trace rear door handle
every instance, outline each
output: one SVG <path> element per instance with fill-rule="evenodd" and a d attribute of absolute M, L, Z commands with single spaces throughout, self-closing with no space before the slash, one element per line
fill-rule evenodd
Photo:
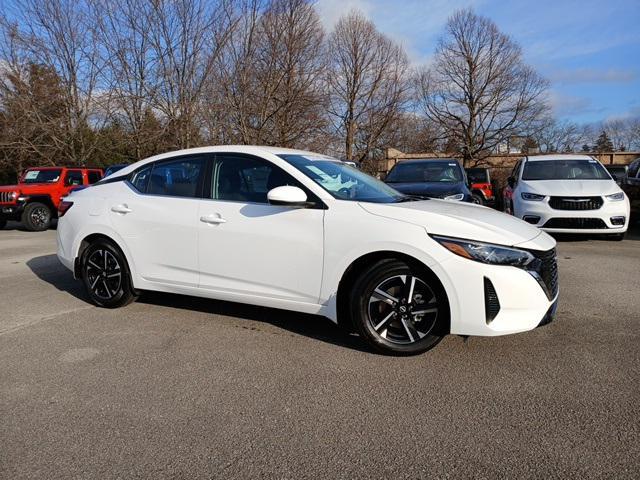
<path fill-rule="evenodd" d="M 111 208 L 111 211 L 116 213 L 123 214 L 131 213 L 133 210 L 129 208 L 126 204 L 118 204 L 120 205 L 116 205 Z"/>
<path fill-rule="evenodd" d="M 223 218 L 220 214 L 212 214 L 200 217 L 200 221 L 205 223 L 212 224 L 219 224 L 226 223 L 227 220 Z"/>

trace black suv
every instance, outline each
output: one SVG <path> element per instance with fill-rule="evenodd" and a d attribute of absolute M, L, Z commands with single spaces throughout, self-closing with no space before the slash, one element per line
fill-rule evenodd
<path fill-rule="evenodd" d="M 402 193 L 423 198 L 436 198 L 459 201 L 472 202 L 472 195 L 469 189 L 466 175 L 459 162 L 455 159 L 440 159 L 425 159 L 400 161 L 392 168 L 385 179 L 386 183 Z"/>

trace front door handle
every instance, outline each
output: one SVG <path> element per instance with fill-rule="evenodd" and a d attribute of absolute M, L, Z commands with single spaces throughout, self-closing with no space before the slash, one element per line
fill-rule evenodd
<path fill-rule="evenodd" d="M 223 218 L 220 214 L 212 214 L 200 217 L 200 221 L 205 223 L 212 224 L 219 224 L 226 223 L 227 220 Z"/>
<path fill-rule="evenodd" d="M 111 208 L 111 211 L 115 213 L 124 214 L 131 213 L 133 210 L 129 208 L 126 204 L 118 204 L 120 205 L 116 205 Z"/>

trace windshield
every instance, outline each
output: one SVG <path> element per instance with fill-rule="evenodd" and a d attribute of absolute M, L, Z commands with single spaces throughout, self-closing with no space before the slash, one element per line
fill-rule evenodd
<path fill-rule="evenodd" d="M 45 169 L 41 170 L 37 169 L 32 169 L 25 172 L 22 182 L 27 184 L 34 183 L 54 183 L 58 181 L 60 177 L 61 173 L 61 169 Z"/>
<path fill-rule="evenodd" d="M 358 201 L 378 203 L 390 203 L 401 201 L 406 196 L 373 177 L 340 161 L 326 157 L 297 154 L 284 154 L 279 156 L 315 182 L 335 198 L 343 200 Z"/>
<path fill-rule="evenodd" d="M 525 163 L 522 178 L 524 180 L 610 180 L 611 178 L 604 167 L 596 160 L 591 159 L 589 160 L 560 160 L 538 161 L 529 161 Z"/>
<path fill-rule="evenodd" d="M 395 165 L 389 173 L 385 180 L 387 182 L 393 183 L 432 182 L 461 183 L 463 178 L 460 165 L 455 161 L 427 161 L 418 163 L 399 163 Z"/>
<path fill-rule="evenodd" d="M 472 183 L 490 183 L 488 177 L 488 170 L 481 168 L 472 168 L 466 170 L 468 179 Z"/>

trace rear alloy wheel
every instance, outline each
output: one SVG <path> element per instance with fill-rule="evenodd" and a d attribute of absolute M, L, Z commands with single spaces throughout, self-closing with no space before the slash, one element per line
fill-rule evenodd
<path fill-rule="evenodd" d="M 471 199 L 472 203 L 480 205 L 484 205 L 485 204 L 484 200 L 481 195 L 477 194 L 473 193 L 475 194 L 472 194 Z"/>
<path fill-rule="evenodd" d="M 423 272 L 413 271 L 406 263 L 395 260 L 383 260 L 364 272 L 355 284 L 352 294 L 352 316 L 360 334 L 373 348 L 384 353 L 403 355 L 419 354 L 433 348 L 443 337 L 436 333 L 438 323 L 448 310 L 445 299 L 437 286 Z"/>
<path fill-rule="evenodd" d="M 26 229 L 30 231 L 44 231 L 48 229 L 51 223 L 52 215 L 50 208 L 45 204 L 38 202 L 34 202 L 26 205 L 22 215 L 22 222 Z"/>
<path fill-rule="evenodd" d="M 104 240 L 98 240 L 90 245 L 84 252 L 82 258 L 82 279 L 88 294 L 93 303 L 100 307 L 115 308 L 127 305 L 137 298 L 132 286 L 128 267 L 125 259 L 121 252 L 111 242 Z"/>

